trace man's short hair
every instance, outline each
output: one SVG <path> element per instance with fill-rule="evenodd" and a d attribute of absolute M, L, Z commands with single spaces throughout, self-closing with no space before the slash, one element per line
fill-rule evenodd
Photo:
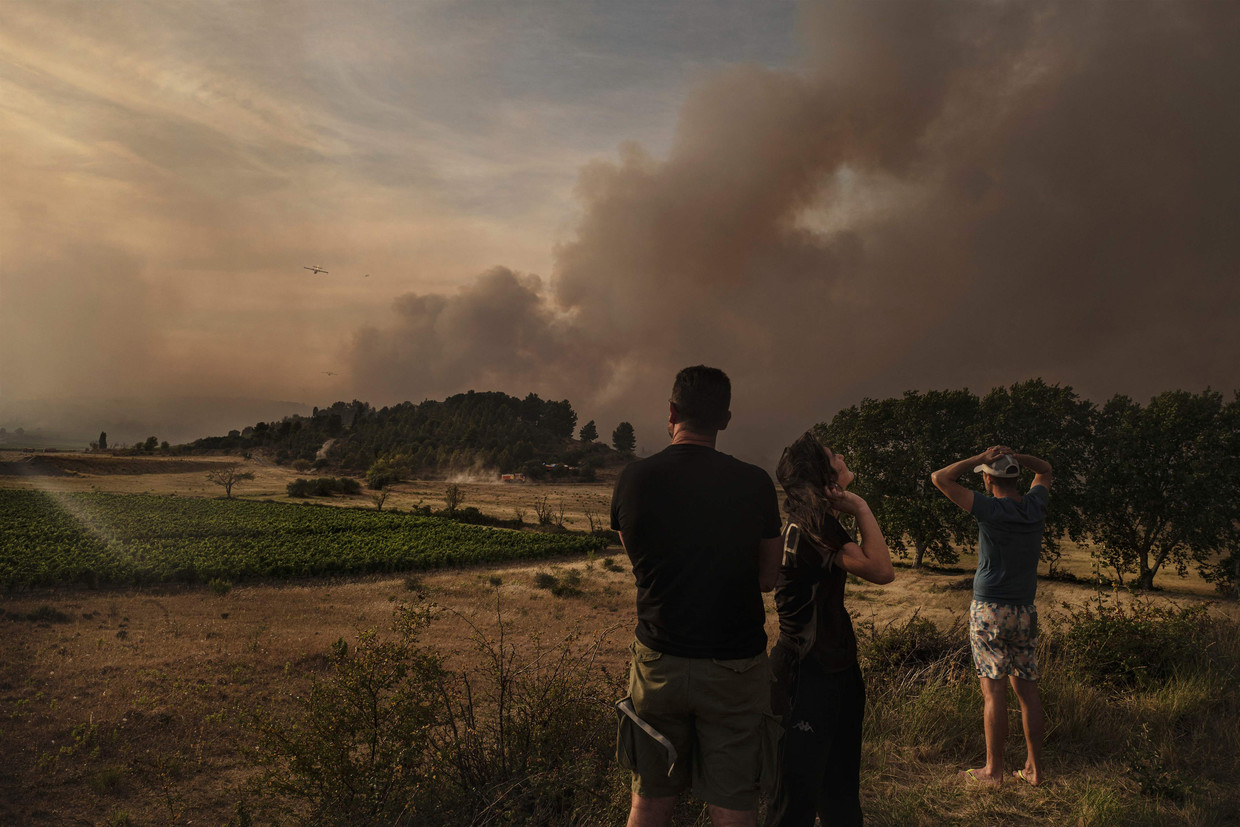
<path fill-rule="evenodd" d="M 717 431 L 727 424 L 731 393 L 730 380 L 722 370 L 701 365 L 683 368 L 676 376 L 670 401 L 674 404 L 679 415 L 679 422 L 688 430 L 699 433 Z"/>

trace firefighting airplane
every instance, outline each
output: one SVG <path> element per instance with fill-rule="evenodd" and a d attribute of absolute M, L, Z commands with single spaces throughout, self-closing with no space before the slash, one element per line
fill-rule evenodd
<path fill-rule="evenodd" d="M 308 266 L 302 268 L 304 269 L 311 270 L 315 275 L 322 273 L 326 274 L 326 273 L 330 272 L 318 266 Z"/>

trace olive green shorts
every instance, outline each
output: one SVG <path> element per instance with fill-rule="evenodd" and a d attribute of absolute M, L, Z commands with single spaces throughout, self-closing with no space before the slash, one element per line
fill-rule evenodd
<path fill-rule="evenodd" d="M 711 805 L 737 810 L 756 810 L 760 784 L 773 774 L 769 763 L 779 737 L 779 721 L 769 714 L 770 676 L 766 652 L 739 660 L 678 657 L 661 653 L 636 641 L 629 647 L 633 655 L 628 694 L 636 715 L 670 741 L 676 752 L 675 764 L 669 768 L 667 749 L 624 714 L 620 714 L 616 760 L 633 773 L 632 790 L 643 797 L 673 796 L 689 788 L 697 798 Z"/>

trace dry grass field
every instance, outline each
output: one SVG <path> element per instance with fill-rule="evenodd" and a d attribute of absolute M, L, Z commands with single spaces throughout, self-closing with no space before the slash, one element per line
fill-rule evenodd
<path fill-rule="evenodd" d="M 443 656 L 450 670 L 469 671 L 480 666 L 476 637 L 498 635 L 497 615 L 519 649 L 577 634 L 585 641 L 601 641 L 599 666 L 618 687 L 622 681 L 633 620 L 634 589 L 622 550 L 614 547 L 594 557 L 433 572 L 411 577 L 367 577 L 239 585 L 220 595 L 205 587 L 36 590 L 2 594 L 0 662 L 0 824 L 207 824 L 297 821 L 286 810 L 264 809 L 248 786 L 257 772 L 247 757 L 255 738 L 240 723 L 248 713 L 285 709 L 326 671 L 326 654 L 335 640 L 355 641 L 365 629 L 386 629 L 399 604 L 429 605 L 432 618 L 421 641 Z M 1048 749 L 1049 770 L 1062 778 L 1043 791 L 1012 784 L 982 800 L 957 782 L 958 759 L 949 749 L 888 747 L 885 743 L 871 749 L 867 765 L 882 768 L 866 780 L 866 798 L 902 802 L 880 809 L 875 823 L 1038 823 L 1070 813 L 1078 824 L 1126 823 L 1105 789 L 1126 784 L 1112 777 L 1115 765 L 1091 762 L 1089 756 Z M 88 456 L 58 455 L 57 473 L 0 475 L 0 486 L 218 497 L 221 490 L 205 481 L 205 469 L 231 460 L 133 459 L 102 464 Z M 915 572 L 902 567 L 891 586 L 849 586 L 849 604 L 860 627 L 897 628 L 915 614 L 950 629 L 967 613 L 970 558 L 955 572 Z M 563 507 L 566 526 L 584 529 L 607 514 L 611 482 L 572 486 L 508 485 L 463 480 L 464 504 L 507 519 L 520 509 L 529 521 L 540 497 Z M 1183 606 L 1206 605 L 1219 616 L 1240 622 L 1237 605 L 1214 601 L 1206 583 L 1164 576 L 1159 600 Z M 242 498 L 285 498 L 284 486 L 299 474 L 260 462 L 246 462 L 255 477 L 234 492 Z M 1049 617 L 1097 597 L 1085 584 L 1042 581 L 1038 601 Z M 1236 823 L 1207 805 L 1139 810 L 1141 823 Z M 442 506 L 446 481 L 400 484 L 385 507 Z M 572 593 L 556 596 L 536 583 L 540 572 L 563 577 L 574 570 L 580 579 Z M 1085 577 L 1092 568 L 1086 552 L 1072 548 L 1063 567 Z M 1048 699 L 1049 743 L 1055 743 L 1056 694 Z M 22 455 L 0 455 L 0 465 L 24 462 Z M 980 695 L 976 700 L 976 741 L 981 739 Z"/>

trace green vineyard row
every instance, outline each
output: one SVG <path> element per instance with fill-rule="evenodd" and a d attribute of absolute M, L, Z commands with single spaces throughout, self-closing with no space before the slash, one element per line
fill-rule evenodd
<path fill-rule="evenodd" d="M 93 493 L 52 494 L 25 490 L 0 490 L 0 583 L 7 587 L 63 584 L 116 585 L 389 572 L 550 557 L 598 550 L 606 541 L 594 537 L 532 533 L 459 524 L 448 520 L 386 512 L 268 502 Z"/>

